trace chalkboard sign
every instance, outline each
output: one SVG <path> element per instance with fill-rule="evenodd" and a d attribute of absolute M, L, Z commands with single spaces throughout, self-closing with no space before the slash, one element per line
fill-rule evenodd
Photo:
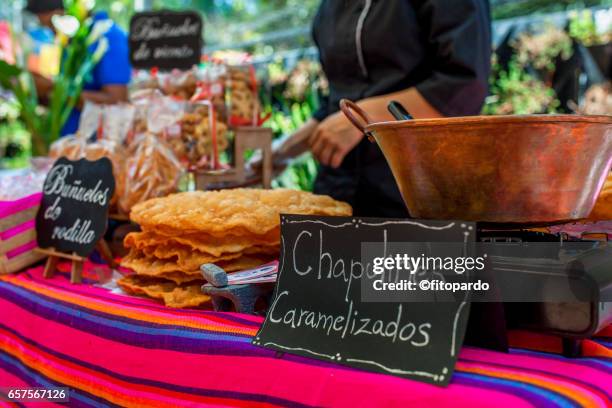
<path fill-rule="evenodd" d="M 159 11 L 136 13 L 130 21 L 129 42 L 131 64 L 136 68 L 143 69 L 157 68 L 161 70 L 184 69 L 189 69 L 200 62 L 201 52 L 203 46 L 202 33 L 203 26 L 201 17 L 197 12 L 189 11 L 173 11 L 164 10 Z"/>
<path fill-rule="evenodd" d="M 37 242 L 40 248 L 52 248 L 56 251 L 67 253 L 75 253 L 84 257 L 89 255 L 106 230 L 109 204 L 115 188 L 111 160 L 104 158 L 94 161 L 83 160 L 71 161 L 63 157 L 56 161 L 46 177 L 43 187 L 43 197 L 36 219 Z"/>
<path fill-rule="evenodd" d="M 380 256 L 391 256 L 391 243 L 434 242 L 458 243 L 463 247 L 474 240 L 475 227 L 473 223 L 344 217 L 325 217 L 281 215 L 281 241 L 282 251 L 278 280 L 273 299 L 264 322 L 252 344 L 276 350 L 394 375 L 443 386 L 449 383 L 464 336 L 470 307 L 468 294 L 434 302 L 364 301 L 362 286 L 373 270 L 374 254 L 363 249 L 368 245 L 381 249 Z"/>

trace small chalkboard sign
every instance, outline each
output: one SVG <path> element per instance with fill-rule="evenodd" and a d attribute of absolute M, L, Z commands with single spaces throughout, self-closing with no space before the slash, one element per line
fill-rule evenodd
<path fill-rule="evenodd" d="M 157 68 L 161 70 L 184 69 L 189 69 L 200 62 L 203 41 L 202 37 L 203 25 L 200 15 L 194 11 L 176 11 L 163 10 L 137 13 L 131 18 L 129 34 L 130 61 L 134 68 L 145 69 Z"/>
<path fill-rule="evenodd" d="M 346 217 L 325 217 L 282 215 L 281 220 L 281 239 L 282 251 L 277 286 L 265 320 L 252 344 L 284 352 L 291 353 L 443 386 L 447 385 L 452 375 L 459 350 L 464 338 L 470 306 L 468 292 L 439 301 L 424 300 L 416 302 L 388 300 L 369 301 L 363 297 L 364 285 L 373 270 L 374 258 L 392 256 L 392 243 L 456 243 L 463 250 L 474 241 L 475 227 L 472 223 L 445 221 L 427 221 Z M 422 257 L 421 251 L 413 256 Z"/>
<path fill-rule="evenodd" d="M 49 268 L 54 268 L 57 257 L 63 257 L 80 263 L 96 248 L 104 234 L 107 226 L 109 204 L 115 189 L 115 184 L 110 159 L 104 158 L 94 161 L 83 159 L 71 161 L 63 157 L 55 162 L 48 174 L 43 185 L 43 197 L 36 219 L 37 242 L 41 251 L 51 256 Z M 75 276 L 74 280 L 79 281 L 81 276 Z M 50 270 L 48 275 L 52 275 L 54 271 Z"/>

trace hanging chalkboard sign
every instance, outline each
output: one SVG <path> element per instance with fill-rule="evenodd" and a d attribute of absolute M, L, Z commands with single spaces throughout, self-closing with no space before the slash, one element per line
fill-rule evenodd
<path fill-rule="evenodd" d="M 429 294 L 417 301 L 398 301 L 382 292 L 375 295 L 383 298 L 367 300 L 365 290 L 372 280 L 375 258 L 392 257 L 396 249 L 406 247 L 403 243 L 416 244 L 414 248 L 429 247 L 431 243 L 443 242 L 442 247 L 453 247 L 454 255 L 464 255 L 468 245 L 474 241 L 475 224 L 447 221 L 428 221 L 343 217 L 325 217 L 282 215 L 281 220 L 281 240 L 282 250 L 278 281 L 273 299 L 264 322 L 252 344 L 280 351 L 324 360 L 444 386 L 449 383 L 464 336 L 469 312 L 469 293 L 456 293 L 437 302 Z M 413 256 L 422 257 L 421 249 Z"/>
<path fill-rule="evenodd" d="M 157 68 L 161 70 L 184 69 L 189 69 L 200 62 L 201 52 L 203 45 L 202 33 L 203 29 L 202 19 L 198 13 L 193 11 L 176 11 L 163 10 L 137 13 L 131 18 L 129 34 L 130 61 L 134 68 L 145 69 Z"/>
<path fill-rule="evenodd" d="M 43 187 L 43 197 L 36 219 L 37 240 L 39 248 L 53 248 L 54 251 L 86 257 L 91 253 L 106 230 L 109 204 L 115 188 L 111 162 L 107 157 L 94 161 L 83 159 L 71 161 L 63 157 L 56 161 L 46 177 Z"/>

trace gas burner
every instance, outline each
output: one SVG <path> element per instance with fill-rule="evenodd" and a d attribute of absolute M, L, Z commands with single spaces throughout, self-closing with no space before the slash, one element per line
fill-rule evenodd
<path fill-rule="evenodd" d="M 481 242 L 493 243 L 512 242 L 561 242 L 568 241 L 572 242 L 581 241 L 591 242 L 596 241 L 612 241 L 612 221 L 602 221 L 598 222 L 585 222 L 542 224 L 501 224 L 477 223 L 478 239 Z"/>
<path fill-rule="evenodd" d="M 486 305 L 491 308 L 496 305 L 502 309 L 490 323 L 493 324 L 495 319 L 503 319 L 509 328 L 526 330 L 559 336 L 562 340 L 563 354 L 569 357 L 579 356 L 581 351 L 580 342 L 608 324 L 612 323 L 612 303 L 603 302 L 604 294 L 612 292 L 612 273 L 604 270 L 612 271 L 612 255 L 600 256 L 589 250 L 590 247 L 606 248 L 607 253 L 612 250 L 610 244 L 597 243 L 612 241 L 612 221 L 592 223 L 577 223 L 544 225 L 522 224 L 477 224 L 477 241 L 486 244 L 523 243 L 558 243 L 558 249 L 549 248 L 553 258 L 570 256 L 580 262 L 586 268 L 599 271 L 594 274 L 600 276 L 596 283 L 599 300 L 571 303 L 565 302 L 510 302 Z M 514 269 L 527 272 L 542 269 L 539 251 L 532 255 L 526 253 L 519 258 L 507 258 L 506 261 L 512 263 Z M 581 242 L 593 244 L 579 250 L 571 244 Z M 610 267 L 606 269 L 602 263 L 607 264 L 609 258 Z"/>

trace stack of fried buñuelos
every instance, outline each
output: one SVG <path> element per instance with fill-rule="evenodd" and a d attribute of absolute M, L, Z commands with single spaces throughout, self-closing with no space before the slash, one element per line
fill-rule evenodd
<path fill-rule="evenodd" d="M 199 268 L 202 264 L 213 263 L 230 272 L 252 268 L 278 258 L 280 243 L 280 214 L 291 214 L 341 216 L 351 215 L 352 209 L 348 204 L 334 200 L 330 197 L 299 191 L 282 189 L 272 190 L 248 189 L 234 189 L 218 191 L 181 193 L 146 201 L 133 207 L 130 219 L 140 225 L 142 231 L 128 234 L 123 244 L 129 249 L 129 253 L 122 261 L 122 265 L 137 272 L 121 279 L 118 283 L 127 293 L 147 296 L 163 300 L 166 305 L 174 307 L 195 307 L 205 303 L 210 299 L 199 290 L 204 281 Z"/>

